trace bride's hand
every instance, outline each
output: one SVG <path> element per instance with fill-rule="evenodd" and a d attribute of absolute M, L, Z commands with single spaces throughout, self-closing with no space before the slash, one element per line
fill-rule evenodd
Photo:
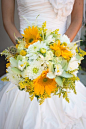
<path fill-rule="evenodd" d="M 2 9 L 2 14 L 3 24 L 5 29 L 13 43 L 16 44 L 14 34 L 15 32 L 16 37 L 23 37 L 21 35 L 16 28 L 14 22 L 14 14 L 15 4 L 15 0 L 8 0 L 10 1 L 6 0 L 1 0 L 1 3 L 2 7 L 1 5 Z"/>
<path fill-rule="evenodd" d="M 73 5 L 73 10 L 71 16 L 71 23 L 65 34 L 70 38 L 70 41 L 72 41 L 76 35 L 80 28 L 82 24 L 83 14 L 83 7 L 84 1 L 82 0 L 75 0 L 74 7 Z"/>

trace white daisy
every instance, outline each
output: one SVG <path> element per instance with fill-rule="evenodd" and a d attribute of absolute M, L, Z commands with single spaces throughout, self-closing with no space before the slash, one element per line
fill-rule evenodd
<path fill-rule="evenodd" d="M 42 64 L 38 61 L 33 61 L 30 66 L 27 67 L 27 68 L 22 74 L 23 77 L 30 77 L 28 78 L 32 80 L 35 79 L 39 76 L 40 76 L 43 70 L 44 70 L 43 66 L 40 65 Z"/>
<path fill-rule="evenodd" d="M 40 52 L 41 52 L 45 50 L 46 51 L 50 48 L 46 45 L 47 44 L 42 41 L 41 42 L 39 41 L 37 42 L 33 44 L 28 47 L 27 52 L 28 54 L 25 56 L 29 57 L 29 60 L 36 60 L 39 56 Z M 40 51 L 40 50 L 41 50 L 42 51 Z"/>

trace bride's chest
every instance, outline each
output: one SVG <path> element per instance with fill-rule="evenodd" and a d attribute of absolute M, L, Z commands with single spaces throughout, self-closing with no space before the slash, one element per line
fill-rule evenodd
<path fill-rule="evenodd" d="M 19 10 L 21 11 L 25 10 L 23 11 L 36 11 L 41 12 L 39 11 L 46 12 L 46 13 L 53 10 L 56 14 L 56 15 L 61 16 L 67 17 L 72 11 L 74 2 L 74 0 L 17 0 Z"/>
<path fill-rule="evenodd" d="M 23 5 L 27 5 L 25 4 L 29 5 L 27 4 L 31 5 L 35 5 L 35 6 L 39 4 L 48 4 L 49 3 L 58 7 L 60 4 L 60 6 L 63 5 L 65 6 L 66 5 L 69 3 L 72 3 L 70 4 L 74 3 L 74 0 L 17 0 L 17 2 Z"/>

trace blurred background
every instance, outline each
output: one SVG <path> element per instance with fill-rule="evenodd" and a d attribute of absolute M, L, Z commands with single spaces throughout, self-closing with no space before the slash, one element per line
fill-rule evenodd
<path fill-rule="evenodd" d="M 2 20 L 1 7 L 1 0 L 0 1 L 0 52 L 1 52 L 6 48 L 13 45 L 13 44 L 7 34 L 4 29 Z M 80 40 L 81 39 L 84 41 L 80 42 L 80 47 L 84 50 L 86 51 L 86 0 L 84 0 L 84 10 L 85 10 L 83 14 L 83 23 L 81 29 L 79 33 L 79 36 L 77 34 L 78 38 L 80 36 Z M 86 57 L 85 55 L 85 59 L 82 61 L 79 72 L 78 71 L 78 75 L 82 83 L 86 86 Z M 6 62 L 4 56 L 1 56 L 0 54 L 0 77 L 5 74 L 6 69 L 5 66 Z M 18 17 L 17 8 L 16 0 L 15 1 L 15 24 L 18 30 L 19 30 L 19 21 Z"/>

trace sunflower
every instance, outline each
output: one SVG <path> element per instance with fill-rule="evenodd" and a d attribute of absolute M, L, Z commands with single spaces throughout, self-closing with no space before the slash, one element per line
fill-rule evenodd
<path fill-rule="evenodd" d="M 29 45 L 35 43 L 33 42 L 37 42 L 40 38 L 40 35 L 38 31 L 38 28 L 33 26 L 32 25 L 32 29 L 30 26 L 24 30 L 24 34 L 21 35 L 25 38 L 26 44 L 25 48 L 26 47 L 27 49 Z"/>
<path fill-rule="evenodd" d="M 34 93 L 37 95 L 41 95 L 39 94 L 43 95 L 45 91 L 49 96 L 53 91 L 55 91 L 56 86 L 57 88 L 56 84 L 55 79 L 50 79 L 46 77 L 46 76 L 48 72 L 49 71 L 43 71 L 43 72 L 39 77 L 34 80 L 33 79 L 34 89 Z"/>

